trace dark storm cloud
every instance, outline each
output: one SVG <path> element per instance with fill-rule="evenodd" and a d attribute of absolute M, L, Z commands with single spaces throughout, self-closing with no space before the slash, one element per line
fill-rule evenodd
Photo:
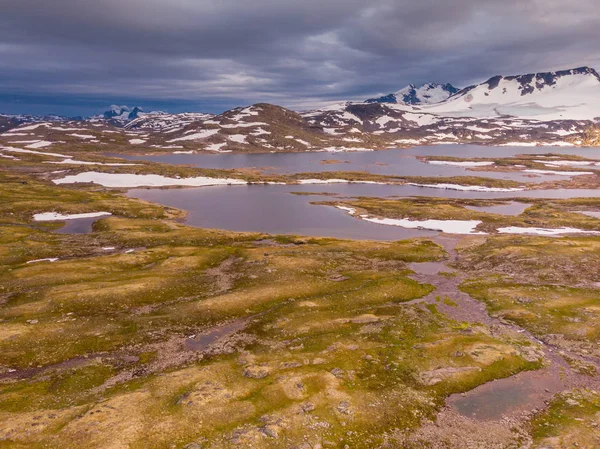
<path fill-rule="evenodd" d="M 462 86 L 494 75 L 599 64 L 600 60 L 600 15 L 596 0 L 456 0 L 368 0 L 5 0 L 0 17 L 0 101 L 10 95 L 26 103 L 31 96 L 51 98 L 54 103 L 79 104 L 66 98 L 120 99 L 127 98 L 163 105 L 223 105 L 267 101 L 295 107 L 307 107 L 327 100 L 356 98 L 397 89 L 410 82 L 448 81 Z"/>

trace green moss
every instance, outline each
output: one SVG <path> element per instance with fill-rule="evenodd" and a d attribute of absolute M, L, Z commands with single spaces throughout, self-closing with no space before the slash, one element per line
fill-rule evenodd
<path fill-rule="evenodd" d="M 171 220 L 179 213 L 89 186 L 61 188 L 33 180 L 23 189 L 18 183 L 30 177 L 6 174 L 8 181 L 0 189 L 7 202 L 0 206 L 0 213 L 9 220 L 0 232 L 0 337 L 0 364 L 16 370 L 23 380 L 6 380 L 0 387 L 0 410 L 27 425 L 31 413 L 66 413 L 62 422 L 35 433 L 16 432 L 33 447 L 41 440 L 46 447 L 106 447 L 112 444 L 136 448 L 165 448 L 205 439 L 214 447 L 230 447 L 232 433 L 252 429 L 260 435 L 267 419 L 290 423 L 277 440 L 259 436 L 264 447 L 301 443 L 308 434 L 298 421 L 311 415 L 327 425 L 313 427 L 309 436 L 343 443 L 353 447 L 373 447 L 384 443 L 382 435 L 397 429 L 416 429 L 424 419 L 433 419 L 447 396 L 537 365 L 525 361 L 512 350 L 522 344 L 473 330 L 474 325 L 450 320 L 435 305 L 405 304 L 430 294 L 435 287 L 411 279 L 407 263 L 443 260 L 449 256 L 442 247 L 427 239 L 375 242 L 246 234 L 190 228 Z M 76 236 L 53 234 L 50 228 L 37 228 L 29 221 L 34 211 L 98 211 L 110 206 L 116 215 L 95 223 L 93 234 Z M 426 213 L 428 208 L 449 214 L 466 213 L 462 204 L 418 201 L 388 203 L 359 199 L 377 207 Z M 225 333 L 205 355 L 192 352 L 185 346 L 186 338 L 217 332 L 237 320 L 246 325 L 232 336 Z M 421 373 L 444 366 L 477 366 L 482 370 L 448 379 L 438 385 L 423 385 Z M 453 353 L 484 345 L 501 348 L 504 357 L 490 361 L 474 355 L 456 358 Z M 476 247 L 460 248 L 461 263 L 477 263 L 482 256 Z M 486 284 L 468 283 L 475 296 L 485 294 L 498 279 L 487 275 Z M 268 368 L 268 376 L 257 380 L 244 375 L 246 368 L 260 365 Z M 486 242 L 493 258 L 506 256 L 506 245 Z M 30 259 L 59 256 L 54 264 L 24 264 Z M 88 410 L 103 406 L 108 413 L 89 417 Z M 577 251 L 597 244 L 589 240 L 580 240 Z M 301 405 L 310 402 L 316 411 L 299 413 Z M 569 310 L 561 315 L 576 318 L 578 312 Z M 455 305 L 451 299 L 439 298 L 445 305 Z M 117 247 L 113 252 L 101 250 L 107 246 Z"/>
<path fill-rule="evenodd" d="M 458 304 L 450 298 L 449 297 L 445 297 L 443 300 L 443 303 L 448 306 L 454 307 L 458 307 Z"/>
<path fill-rule="evenodd" d="M 597 341 L 600 336 L 597 326 L 600 321 L 598 310 L 597 291 L 569 287 L 555 286 L 535 286 L 502 282 L 492 282 L 481 280 L 461 284 L 460 289 L 485 302 L 492 313 L 499 314 L 536 334 L 539 338 L 546 334 L 561 334 L 572 340 Z"/>
<path fill-rule="evenodd" d="M 155 360 L 157 355 L 157 351 L 146 351 L 148 352 L 143 352 L 138 355 L 140 365 L 141 364 L 146 364 L 151 362 Z"/>
<path fill-rule="evenodd" d="M 92 364 L 87 366 L 51 373 L 45 380 L 31 381 L 22 381 L 12 384 L 5 384 L 0 387 L 0 411 L 16 413 L 48 409 L 58 409 L 70 406 L 75 406 L 86 403 L 95 397 L 89 391 L 103 384 L 114 373 L 114 369 L 109 366 L 98 364 Z"/>
<path fill-rule="evenodd" d="M 596 392 L 585 390 L 575 390 L 560 394 L 554 398 L 547 409 L 535 417 L 531 422 L 531 433 L 534 439 L 534 448 L 542 447 L 545 439 L 553 437 L 558 439 L 563 447 L 593 447 L 600 433 L 590 423 L 595 423 L 596 417 L 600 410 L 600 397 Z"/>

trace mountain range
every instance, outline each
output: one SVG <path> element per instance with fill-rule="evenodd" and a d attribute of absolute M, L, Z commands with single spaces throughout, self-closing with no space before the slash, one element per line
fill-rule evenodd
<path fill-rule="evenodd" d="M 359 102 L 342 102 L 311 111 L 295 112 L 272 104 L 259 104 L 233 109 L 217 115 L 200 113 L 171 114 L 163 112 L 144 113 L 139 107 L 113 106 L 103 115 L 74 122 L 96 132 L 106 128 L 123 134 L 126 141 L 146 151 L 181 152 L 211 151 L 216 152 L 261 152 L 342 151 L 446 143 L 473 143 L 487 145 L 588 145 L 597 141 L 589 137 L 600 128 L 600 76 L 593 68 L 581 67 L 576 69 L 511 76 L 495 76 L 482 83 L 458 89 L 451 85 L 430 83 L 420 86 L 410 85 L 392 94 Z M 0 116 L 0 124 L 4 129 L 15 128 L 4 135 L 18 130 L 20 123 L 31 123 L 35 118 L 18 119 L 13 116 Z M 103 140 L 105 136 L 99 135 L 94 139 L 88 139 L 87 143 L 116 143 L 115 139 Z M 71 137 L 61 135 L 55 128 L 54 138 L 64 141 Z M 50 122 L 58 120 L 44 118 L 38 121 Z"/>
<path fill-rule="evenodd" d="M 592 120 L 600 117 L 600 75 L 593 69 L 586 66 L 577 69 L 512 76 L 495 76 L 480 84 L 464 88 L 446 100 L 429 108 L 428 112 L 440 115 L 457 115 L 473 117 L 510 116 L 543 120 L 572 119 Z"/>

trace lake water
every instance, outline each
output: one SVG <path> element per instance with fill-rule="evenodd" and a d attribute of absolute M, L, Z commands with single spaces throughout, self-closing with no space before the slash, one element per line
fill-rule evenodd
<path fill-rule="evenodd" d="M 101 218 L 98 217 L 92 217 L 88 218 L 82 218 L 66 220 L 65 225 L 53 232 L 63 234 L 86 234 L 92 232 L 93 224 Z"/>
<path fill-rule="evenodd" d="M 465 206 L 466 208 L 474 211 L 497 214 L 513 216 L 519 215 L 532 205 L 530 204 L 513 201 L 505 204 L 490 206 Z"/>
<path fill-rule="evenodd" d="M 314 205 L 310 202 L 332 201 L 338 198 L 351 198 L 361 196 L 388 197 L 404 197 L 419 196 L 478 199 L 545 198 L 597 197 L 599 192 L 591 189 L 567 190 L 563 189 L 514 192 L 471 192 L 437 189 L 403 185 L 337 184 L 319 185 L 281 185 L 215 186 L 195 188 L 165 189 L 133 189 L 128 191 L 129 196 L 189 211 L 186 223 L 191 226 L 241 231 L 357 239 L 394 240 L 423 236 L 433 236 L 438 232 L 406 229 L 367 222 L 351 216 L 345 212 L 330 206 Z M 508 213 L 514 214 L 516 208 L 524 207 L 516 203 L 508 208 Z M 294 195 L 290 192 L 314 193 L 316 195 Z M 323 192 L 332 193 L 336 197 L 317 195 Z M 503 213 L 496 208 L 493 213 Z"/>
<path fill-rule="evenodd" d="M 143 160 L 180 165 L 190 165 L 203 168 L 222 169 L 253 168 L 262 169 L 266 172 L 277 173 L 291 173 L 337 171 L 364 171 L 375 174 L 405 176 L 473 176 L 529 182 L 540 182 L 565 178 L 561 176 L 546 175 L 533 177 L 527 174 L 516 172 L 512 173 L 473 171 L 460 167 L 428 164 L 417 160 L 418 156 L 449 156 L 466 158 L 485 157 L 504 158 L 522 154 L 535 154 L 558 153 L 568 155 L 577 155 L 590 158 L 600 158 L 600 148 L 526 147 L 490 147 L 474 145 L 435 145 L 382 151 L 329 153 L 325 152 L 244 154 L 214 153 L 128 156 L 117 155 L 128 160 Z M 324 160 L 342 162 L 334 164 L 322 164 Z"/>
<path fill-rule="evenodd" d="M 600 220 L 600 212 L 596 211 L 580 211 L 578 212 L 582 214 L 593 218 L 599 218 Z"/>
<path fill-rule="evenodd" d="M 332 201 L 335 197 L 316 195 L 325 192 L 348 198 L 363 196 L 384 197 L 402 197 L 423 196 L 445 198 L 489 199 L 598 197 L 598 190 L 537 190 L 517 192 L 469 192 L 400 185 L 344 184 L 319 184 L 315 185 L 272 185 L 220 186 L 178 189 L 133 189 L 128 192 L 130 196 L 186 210 L 189 212 L 186 223 L 192 226 L 240 231 L 358 239 L 391 240 L 437 235 L 434 231 L 406 229 L 367 222 L 356 218 L 334 207 L 310 204 L 317 201 Z M 285 173 L 339 171 L 366 171 L 371 173 L 404 176 L 423 176 L 444 177 L 465 175 L 534 182 L 566 178 L 559 176 L 542 176 L 531 178 L 521 173 L 502 173 L 469 171 L 462 167 L 428 164 L 417 160 L 418 156 L 488 157 L 501 158 L 524 154 L 541 154 L 556 153 L 600 159 L 600 148 L 516 147 L 490 147 L 474 145 L 436 145 L 383 151 L 334 153 L 318 152 L 305 153 L 221 154 L 206 153 L 191 155 L 127 156 L 131 160 L 140 159 L 172 164 L 183 164 L 215 169 L 260 168 L 268 172 Z M 509 215 L 517 215 L 530 205 L 518 202 L 510 202 L 504 205 L 471 209 L 487 212 Z M 322 164 L 323 160 L 342 161 L 334 164 Z M 313 193 L 311 195 L 292 195 L 291 192 Z"/>
<path fill-rule="evenodd" d="M 424 236 L 435 236 L 437 232 L 421 230 L 411 230 L 374 224 L 351 217 L 345 212 L 330 206 L 310 205 L 311 201 L 331 201 L 332 197 L 322 196 L 303 196 L 290 194 L 293 189 L 288 186 L 254 186 L 218 186 L 198 188 L 161 190 L 151 189 L 135 189 L 128 192 L 130 196 L 186 210 L 188 214 L 186 224 L 197 227 L 223 229 L 235 231 L 277 234 L 288 234 L 355 239 L 394 240 Z"/>

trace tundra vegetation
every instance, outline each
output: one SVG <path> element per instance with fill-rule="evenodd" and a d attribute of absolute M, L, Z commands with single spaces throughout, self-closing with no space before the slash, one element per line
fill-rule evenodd
<path fill-rule="evenodd" d="M 522 200 L 532 204 L 521 215 L 507 216 L 471 210 L 465 207 L 495 205 L 498 201 L 360 198 L 329 203 L 355 208 L 362 213 L 385 217 L 481 220 L 486 235 L 453 237 L 448 241 L 422 238 L 392 242 L 358 241 L 242 233 L 193 228 L 181 223 L 186 212 L 129 198 L 119 192 L 91 185 L 57 186 L 49 179 L 42 156 L 24 155 L 21 161 L 6 160 L 0 167 L 0 448 L 280 448 L 467 447 L 420 437 L 418 432 L 444 412 L 448 398 L 500 379 L 542 369 L 554 363 L 539 349 L 542 345 L 560 350 L 573 372 L 589 379 L 591 384 L 563 391 L 551 398 L 547 407 L 510 424 L 517 441 L 538 445 L 570 443 L 592 448 L 597 442 L 598 393 L 591 387 L 597 375 L 599 309 L 597 276 L 600 266 L 600 237 L 583 236 L 558 238 L 496 235 L 497 226 L 571 226 L 600 231 L 597 219 L 573 211 L 598 209 L 598 199 Z M 73 213 L 111 212 L 111 216 L 98 218 L 89 234 L 57 234 L 62 222 L 35 222 L 32 215 L 47 212 Z M 487 320 L 471 319 L 460 299 L 437 292 L 439 285 L 455 285 L 486 307 Z M 220 172 L 145 163 L 141 166 L 110 168 L 111 172 L 162 170 L 162 174 L 221 176 Z M 445 268 L 429 282 L 414 271 L 419 263 L 440 262 Z"/>

